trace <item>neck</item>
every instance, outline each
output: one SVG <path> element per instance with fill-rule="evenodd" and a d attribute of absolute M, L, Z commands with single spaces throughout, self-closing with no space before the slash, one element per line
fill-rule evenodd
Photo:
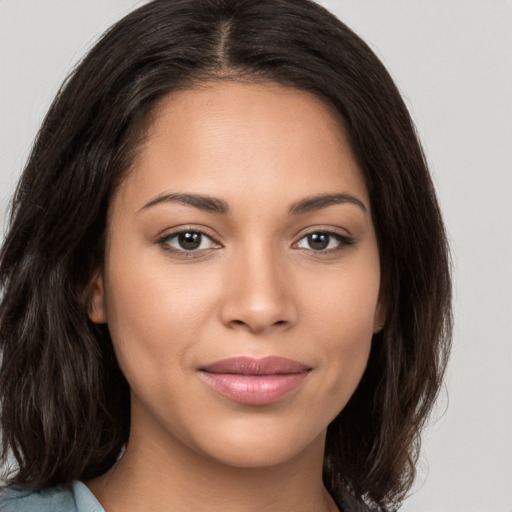
<path fill-rule="evenodd" d="M 291 460 L 263 467 L 236 467 L 224 464 L 193 449 L 167 433 L 153 429 L 150 436 L 147 428 L 139 428 L 133 422 L 130 439 L 124 454 L 118 463 L 105 474 L 86 483 L 107 512 L 129 511 L 134 512 L 153 510 L 171 510 L 175 512 L 236 512 L 280 512 L 284 510 L 330 512 L 338 510 L 323 485 L 322 473 L 325 432 L 321 433 L 306 449 Z"/>

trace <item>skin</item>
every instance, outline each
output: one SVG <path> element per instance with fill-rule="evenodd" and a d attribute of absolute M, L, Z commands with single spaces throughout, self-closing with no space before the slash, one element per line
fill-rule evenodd
<path fill-rule="evenodd" d="M 105 267 L 91 281 L 90 318 L 96 323 L 108 322 L 118 360 L 131 388 L 132 416 L 130 439 L 124 456 L 108 473 L 87 483 L 107 512 L 155 510 L 193 511 L 331 511 L 336 509 L 321 480 L 326 428 L 351 397 L 366 367 L 373 333 L 381 328 L 383 314 L 379 299 L 380 274 L 379 257 L 366 186 L 346 137 L 342 120 L 322 101 L 308 93 L 271 84 L 219 82 L 173 93 L 158 103 L 148 133 L 130 172 L 111 201 Z M 273 404 L 243 405 L 217 393 L 200 376 L 199 368 L 219 360 L 237 356 L 261 357 L 277 355 L 306 364 L 311 370 L 298 388 Z M 208 211 L 177 200 L 157 201 L 165 194 L 198 194 L 221 199 L 229 209 L 228 213 Z M 347 194 L 355 201 L 321 205 L 298 214 L 289 210 L 304 199 L 327 194 Z M 205 232 L 198 250 L 184 250 L 176 232 Z M 305 235 L 326 232 L 327 250 L 318 250 Z"/>

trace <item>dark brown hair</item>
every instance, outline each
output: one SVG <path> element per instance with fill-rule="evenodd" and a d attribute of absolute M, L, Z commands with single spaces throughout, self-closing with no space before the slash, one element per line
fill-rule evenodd
<path fill-rule="evenodd" d="M 101 38 L 64 84 L 46 116 L 13 199 L 10 225 L 0 257 L 0 341 L 3 355 L 0 377 L 2 443 L 4 462 L 12 452 L 18 465 L 8 482 L 44 486 L 97 476 L 108 470 L 117 459 L 129 436 L 129 388 L 115 360 L 108 329 L 89 322 L 84 296 L 91 274 L 103 265 L 107 205 L 113 190 L 129 167 L 153 105 L 165 94 L 208 80 L 243 80 L 271 82 L 307 91 L 323 99 L 342 115 L 368 188 L 380 252 L 383 290 L 387 306 L 386 327 L 374 337 L 368 367 L 352 399 L 328 428 L 323 481 L 337 501 L 346 490 L 371 504 L 397 506 L 412 484 L 422 428 L 440 388 L 451 340 L 450 277 L 446 236 L 430 176 L 410 116 L 388 72 L 365 43 L 328 11 L 309 0 L 155 0 L 124 17 Z"/>

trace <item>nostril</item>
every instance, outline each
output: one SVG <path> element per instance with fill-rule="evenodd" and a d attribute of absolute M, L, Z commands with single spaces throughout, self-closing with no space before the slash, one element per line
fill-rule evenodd
<path fill-rule="evenodd" d="M 241 328 L 245 330 L 254 331 L 254 332 L 262 330 L 266 326 L 260 325 L 256 322 L 248 322 L 238 319 L 234 319 L 229 323 L 232 328 L 240 329 Z M 289 322 L 286 320 L 278 320 L 278 321 L 266 323 L 264 324 L 268 327 L 282 327 L 288 325 Z"/>

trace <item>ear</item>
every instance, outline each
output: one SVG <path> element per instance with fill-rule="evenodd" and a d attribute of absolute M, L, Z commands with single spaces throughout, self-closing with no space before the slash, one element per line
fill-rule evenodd
<path fill-rule="evenodd" d="M 382 292 L 379 297 L 374 316 L 373 327 L 373 334 L 376 334 L 382 330 L 386 322 L 387 318 L 387 301 L 384 300 Z"/>
<path fill-rule="evenodd" d="M 93 277 L 89 284 L 86 298 L 88 317 L 94 323 L 101 324 L 107 322 L 107 318 L 105 298 L 104 283 L 103 273 L 98 271 Z"/>

